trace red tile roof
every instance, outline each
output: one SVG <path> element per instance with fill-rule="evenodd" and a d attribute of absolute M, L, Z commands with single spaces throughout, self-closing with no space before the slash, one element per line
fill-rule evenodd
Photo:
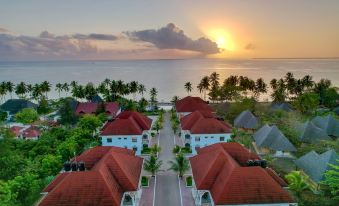
<path fill-rule="evenodd" d="M 107 102 L 105 105 L 105 110 L 106 114 L 110 115 L 114 117 L 116 116 L 119 110 L 119 104 L 116 102 Z"/>
<path fill-rule="evenodd" d="M 79 115 L 84 114 L 92 114 L 96 113 L 98 106 L 102 103 L 88 102 L 79 102 L 76 107 L 75 113 Z M 105 109 L 106 114 L 114 116 L 116 116 L 116 115 L 120 108 L 118 103 L 116 102 L 106 102 L 108 103 L 104 103 Z"/>
<path fill-rule="evenodd" d="M 218 143 L 198 150 L 198 155 L 190 158 L 190 162 L 192 167 L 193 176 L 197 190 L 209 190 L 216 205 L 233 204 L 251 204 L 274 203 L 290 203 L 295 202 L 273 177 L 264 169 L 258 166 L 252 167 L 245 167 L 244 164 L 248 159 L 259 159 L 258 156 L 250 152 L 237 143 Z"/>
<path fill-rule="evenodd" d="M 24 129 L 24 127 L 16 126 L 12 126 L 10 129 L 10 130 L 16 137 L 20 136 L 23 132 L 22 133 L 22 129 Z"/>
<path fill-rule="evenodd" d="M 179 100 L 175 103 L 176 111 L 179 112 L 193 112 L 197 110 L 205 111 L 209 111 L 212 112 L 213 110 L 206 102 L 199 97 L 194 97 L 188 96 L 184 98 L 180 100 Z"/>
<path fill-rule="evenodd" d="M 111 121 L 108 121 L 104 126 L 101 131 L 101 135 L 141 135 L 144 130 L 148 130 L 151 129 L 152 121 L 153 120 L 137 112 L 128 111 L 124 111 L 117 116 L 115 120 Z"/>
<path fill-rule="evenodd" d="M 112 206 L 119 206 L 121 202 L 124 192 L 129 191 L 136 191 L 138 187 L 142 165 L 142 158 L 133 155 L 134 152 L 123 148 L 98 146 L 87 151 L 74 159 L 83 161 L 87 164 L 86 160 L 89 160 L 91 166 L 89 171 L 67 172 L 59 174 L 51 184 L 46 187 L 44 191 L 49 192 L 45 198 L 41 202 L 38 206 L 57 205 L 81 206 L 84 205 Z"/>
<path fill-rule="evenodd" d="M 181 126 L 183 130 L 188 130 L 193 134 L 214 134 L 231 133 L 232 129 L 231 128 L 228 124 L 213 117 L 212 113 L 208 111 L 197 111 L 185 116 L 180 119 L 181 123 Z"/>
<path fill-rule="evenodd" d="M 76 107 L 76 109 L 75 113 L 79 115 L 84 114 L 94 114 L 96 112 L 98 105 L 97 103 L 89 102 L 79 102 Z"/>
<path fill-rule="evenodd" d="M 39 129 L 33 126 L 30 126 L 30 127 L 24 130 L 23 132 L 23 136 L 26 138 L 32 138 L 39 137 L 41 133 Z"/>

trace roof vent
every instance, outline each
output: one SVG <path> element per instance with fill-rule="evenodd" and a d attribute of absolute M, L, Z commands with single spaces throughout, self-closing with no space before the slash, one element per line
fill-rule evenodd
<path fill-rule="evenodd" d="M 71 165 L 71 170 L 73 171 L 77 171 L 78 170 L 78 166 L 77 162 L 72 162 Z"/>
<path fill-rule="evenodd" d="M 85 171 L 85 163 L 83 162 L 78 162 L 78 167 L 79 171 Z"/>
<path fill-rule="evenodd" d="M 64 164 L 64 171 L 68 172 L 69 171 L 71 170 L 71 163 L 68 161 L 67 160 Z"/>

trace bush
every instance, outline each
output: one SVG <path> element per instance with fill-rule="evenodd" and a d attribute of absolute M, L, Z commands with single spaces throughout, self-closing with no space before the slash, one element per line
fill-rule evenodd
<path fill-rule="evenodd" d="M 38 118 L 38 114 L 34 109 L 30 108 L 25 108 L 23 109 L 15 115 L 15 120 L 18 122 L 25 123 L 23 124 L 28 124 L 33 122 L 37 120 Z"/>
<path fill-rule="evenodd" d="M 146 147 L 142 149 L 141 153 L 144 154 L 150 154 L 151 153 L 151 149 L 147 147 Z"/>
<path fill-rule="evenodd" d="M 149 178 L 145 176 L 142 176 L 141 181 L 142 188 L 143 187 L 148 187 L 149 185 Z"/>
<path fill-rule="evenodd" d="M 192 176 L 188 176 L 186 179 L 186 186 L 191 187 L 193 185 Z"/>

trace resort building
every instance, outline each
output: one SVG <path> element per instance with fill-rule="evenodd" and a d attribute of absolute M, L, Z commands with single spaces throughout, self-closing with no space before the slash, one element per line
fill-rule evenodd
<path fill-rule="evenodd" d="M 275 103 L 272 103 L 271 108 L 273 111 L 280 110 L 287 112 L 292 112 L 293 110 L 292 106 L 288 103 L 284 102 L 278 103 L 279 102 Z"/>
<path fill-rule="evenodd" d="M 309 177 L 309 182 L 313 189 L 319 189 L 319 183 L 324 180 L 324 173 L 331 168 L 329 164 L 335 165 L 339 165 L 338 161 L 336 161 L 338 157 L 334 149 L 328 151 L 321 154 L 316 153 L 315 151 L 312 151 L 306 154 L 295 161 L 295 163 L 299 169 L 303 172 L 303 174 Z"/>
<path fill-rule="evenodd" d="M 201 111 L 197 110 L 185 116 L 180 119 L 181 131 L 181 137 L 186 147 L 191 148 L 193 154 L 196 154 L 196 149 L 203 147 L 213 144 L 221 142 L 227 142 L 231 137 L 232 130 L 230 126 L 226 122 L 219 120 L 213 116 L 212 112 L 205 110 L 206 111 Z"/>
<path fill-rule="evenodd" d="M 55 178 L 43 191 L 44 198 L 37 204 L 40 206 L 62 205 L 69 206 L 81 206 L 85 205 L 108 206 L 137 206 L 139 202 L 141 193 L 141 174 L 143 159 L 134 155 L 133 151 L 128 149 L 113 147 L 107 147 L 97 146 L 86 151 L 80 155 L 65 163 L 63 171 L 58 175 Z"/>
<path fill-rule="evenodd" d="M 175 108 L 179 119 L 182 117 L 191 113 L 198 110 L 202 111 L 206 111 L 213 112 L 213 109 L 203 100 L 199 97 L 194 97 L 188 96 L 184 98 L 179 100 L 175 103 Z"/>
<path fill-rule="evenodd" d="M 263 154 L 274 153 L 274 156 L 279 157 L 288 156 L 291 154 L 288 152 L 296 151 L 296 149 L 294 146 L 285 136 L 275 125 L 271 126 L 270 126 L 266 124 L 256 132 L 255 132 L 253 136 L 255 141 L 255 148 L 259 154 Z"/>
<path fill-rule="evenodd" d="M 14 134 L 16 138 L 20 139 L 31 140 L 36 140 L 40 137 L 41 133 L 41 131 L 35 126 L 28 125 L 25 125 L 21 126 L 12 126 L 10 129 L 10 131 Z"/>
<path fill-rule="evenodd" d="M 99 110 L 103 110 L 101 111 L 104 112 L 109 116 L 113 118 L 121 112 L 121 110 L 118 103 L 116 102 L 99 103 L 93 102 L 78 102 L 78 103 L 75 110 L 76 115 L 80 115 L 79 116 L 87 114 L 97 114 L 95 113 Z"/>
<path fill-rule="evenodd" d="M 124 111 L 119 114 L 116 118 L 107 122 L 103 127 L 101 131 L 101 136 L 102 146 L 114 146 L 131 149 L 135 151 L 137 155 L 141 155 L 141 151 L 144 146 L 149 146 L 151 137 L 152 119 L 140 113 L 131 111 Z"/>
<path fill-rule="evenodd" d="M 333 136 L 334 138 L 339 137 L 339 120 L 335 119 L 332 115 L 328 115 L 324 117 L 318 116 L 309 121 L 308 121 L 302 125 L 299 129 L 301 136 L 300 134 L 300 138 L 301 142 L 314 143 L 320 140 L 331 140 Z"/>
<path fill-rule="evenodd" d="M 254 205 L 289 206 L 295 202 L 284 188 L 288 185 L 271 169 L 266 167 L 266 162 L 262 160 L 255 154 L 250 152 L 238 143 L 233 142 L 231 143 L 220 143 L 211 145 L 198 150 L 198 155 L 194 156 L 189 159 L 192 168 L 193 182 L 193 187 L 192 192 L 196 206 L 209 205 L 213 206 L 218 205 Z"/>
<path fill-rule="evenodd" d="M 242 112 L 235 118 L 234 123 L 234 125 L 236 128 L 248 131 L 249 130 L 254 130 L 258 128 L 259 126 L 259 122 L 258 118 L 254 116 L 252 112 L 248 110 L 246 110 Z"/>

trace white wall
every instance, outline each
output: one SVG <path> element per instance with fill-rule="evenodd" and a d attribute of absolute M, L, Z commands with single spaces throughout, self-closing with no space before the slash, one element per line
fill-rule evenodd
<path fill-rule="evenodd" d="M 226 142 L 230 139 L 231 139 L 231 133 L 213 134 L 189 134 L 191 133 L 187 130 L 182 130 L 181 133 L 181 138 L 183 139 L 184 143 L 190 143 L 192 151 L 192 154 L 197 154 L 196 150 L 194 149 L 198 146 L 201 148 L 209 145 L 221 142 Z M 190 135 L 190 141 L 185 140 L 185 135 L 188 134 Z M 224 137 L 224 141 L 220 141 L 220 137 Z M 200 141 L 197 140 L 201 139 L 200 140 Z"/>
<path fill-rule="evenodd" d="M 112 135 L 110 136 L 101 136 L 102 144 L 102 146 L 114 146 L 124 148 L 132 149 L 135 147 L 137 148 L 136 155 L 141 155 L 142 145 L 142 135 Z M 107 142 L 108 138 L 112 138 L 112 142 Z M 137 141 L 135 142 L 132 141 L 133 138 L 136 138 Z"/>

